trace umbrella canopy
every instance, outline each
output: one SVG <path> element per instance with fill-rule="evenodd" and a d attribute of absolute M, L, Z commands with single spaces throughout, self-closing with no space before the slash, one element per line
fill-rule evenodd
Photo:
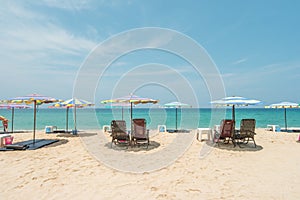
<path fill-rule="evenodd" d="M 287 132 L 287 116 L 286 109 L 289 108 L 299 108 L 299 104 L 291 102 L 282 102 L 273 104 L 272 103 L 269 107 L 268 105 L 267 108 L 284 108 L 284 112 L 285 124 L 285 129 Z"/>
<path fill-rule="evenodd" d="M 130 95 L 114 99 L 104 100 L 100 102 L 104 104 L 109 103 L 130 103 L 130 112 L 131 128 L 132 131 L 132 120 L 133 116 L 132 111 L 133 104 L 135 105 L 140 104 L 144 104 L 151 103 L 155 104 L 158 103 L 158 100 L 153 100 L 155 99 L 140 97 L 132 94 Z"/>
<path fill-rule="evenodd" d="M 12 111 L 11 118 L 12 116 L 11 127 L 11 131 L 13 134 L 14 130 L 14 112 L 15 108 L 18 109 L 23 109 L 30 108 L 30 106 L 24 104 L 20 104 L 11 103 L 7 104 L 0 104 L 0 108 L 2 108 L 11 109 Z"/>
<path fill-rule="evenodd" d="M 234 96 L 230 97 L 226 97 L 221 99 L 222 100 L 211 101 L 211 103 L 217 106 L 228 106 L 232 107 L 232 119 L 235 120 L 235 106 L 243 106 L 256 105 L 260 103 L 261 103 L 261 101 L 253 99 L 249 99 L 244 97 Z"/>
<path fill-rule="evenodd" d="M 80 99 L 76 98 L 71 98 L 73 99 L 70 99 L 60 103 L 61 105 L 66 107 L 67 109 L 67 121 L 66 123 L 68 124 L 68 111 L 70 107 L 73 107 L 74 109 L 74 128 L 75 134 L 77 133 L 76 120 L 76 108 L 88 107 L 89 106 L 94 106 L 94 104 L 85 100 Z M 67 126 L 66 128 L 68 132 L 68 125 L 65 125 Z"/>
<path fill-rule="evenodd" d="M 177 131 L 178 117 L 178 108 L 189 107 L 191 106 L 188 104 L 183 103 L 179 102 L 171 102 L 163 105 L 166 107 L 171 108 L 175 108 L 175 113 L 176 121 L 175 119 L 176 124 L 175 127 L 176 125 L 176 129 Z"/>
<path fill-rule="evenodd" d="M 41 95 L 37 94 L 31 94 L 29 95 L 23 96 L 10 99 L 8 99 L 7 103 L 28 104 L 34 104 L 34 119 L 33 136 L 33 144 L 35 144 L 35 140 L 36 122 L 36 111 L 37 105 L 40 105 L 44 103 L 51 103 L 58 102 L 59 100 L 54 98 Z"/>

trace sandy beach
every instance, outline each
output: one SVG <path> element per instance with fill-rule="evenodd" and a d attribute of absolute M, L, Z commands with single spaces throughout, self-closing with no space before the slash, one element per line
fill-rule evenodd
<path fill-rule="evenodd" d="M 211 146 L 209 142 L 196 140 L 195 131 L 182 137 L 177 134 L 163 133 L 158 134 L 152 131 L 151 144 L 148 149 L 142 147 L 133 149 L 124 147 L 109 148 L 109 135 L 95 130 L 81 132 L 82 137 L 66 137 L 62 134 L 59 138 L 56 134 L 46 134 L 42 131 L 38 131 L 37 138 L 57 138 L 61 142 L 35 150 L 0 152 L 1 183 L 0 198 L 5 199 L 103 199 L 300 199 L 299 187 L 300 181 L 300 160 L 298 159 L 300 151 L 300 143 L 297 143 L 298 133 L 275 133 L 261 129 L 257 129 L 256 142 L 258 146 L 254 148 L 250 145 L 243 148 L 235 147 L 231 144 L 227 145 Z M 20 133 L 14 134 L 16 142 L 31 139 L 33 133 Z M 184 147 L 175 148 L 180 140 L 182 144 L 185 139 L 192 142 Z M 136 162 L 140 160 L 139 164 L 133 164 L 126 169 L 127 163 Z M 118 165 L 109 166 L 109 162 L 118 163 Z M 183 149 L 187 151 L 176 152 L 176 149 Z M 176 154 L 176 159 L 167 160 Z M 202 150 L 206 150 L 206 154 L 201 156 Z M 165 166 L 158 164 L 166 160 Z M 137 160 L 129 160 L 134 156 Z M 106 159 L 109 155 L 114 158 Z M 132 167 L 144 164 L 137 168 Z M 117 160 L 115 155 L 119 155 Z"/>

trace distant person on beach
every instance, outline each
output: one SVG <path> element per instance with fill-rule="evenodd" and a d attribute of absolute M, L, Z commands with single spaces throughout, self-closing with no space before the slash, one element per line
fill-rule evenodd
<path fill-rule="evenodd" d="M 5 117 L 1 116 L 0 117 L 1 122 L 2 120 L 3 128 L 4 132 L 7 132 L 8 126 L 8 121 Z"/>

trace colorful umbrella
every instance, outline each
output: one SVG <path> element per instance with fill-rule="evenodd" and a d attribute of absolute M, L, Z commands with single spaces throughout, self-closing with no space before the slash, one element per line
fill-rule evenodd
<path fill-rule="evenodd" d="M 222 100 L 211 101 L 211 103 L 216 105 L 217 106 L 228 106 L 232 107 L 232 119 L 235 120 L 235 106 L 243 106 L 256 105 L 260 103 L 261 103 L 261 101 L 252 99 L 250 99 L 243 97 L 233 96 L 231 97 L 227 97 L 220 99 Z"/>
<path fill-rule="evenodd" d="M 66 132 L 68 132 L 68 120 L 69 122 L 68 118 L 69 114 L 69 110 L 70 106 L 65 106 L 60 103 L 57 103 L 51 106 L 48 106 L 48 108 L 63 108 L 61 109 L 66 108 Z"/>
<path fill-rule="evenodd" d="M 13 98 L 8 100 L 8 103 L 27 104 L 34 104 L 34 119 L 33 136 L 33 144 L 35 144 L 35 140 L 36 122 L 36 111 L 37 105 L 40 105 L 44 103 L 51 103 L 58 102 L 59 100 L 54 98 L 41 95 L 37 94 L 30 94 L 30 95 Z"/>
<path fill-rule="evenodd" d="M 170 103 L 164 104 L 165 107 L 171 108 L 175 108 L 176 124 L 176 129 L 175 129 L 177 132 L 177 128 L 178 114 L 178 108 L 189 107 L 191 106 L 189 105 L 184 103 L 178 102 L 172 102 Z"/>
<path fill-rule="evenodd" d="M 4 108 L 13 110 L 12 111 L 12 115 L 11 113 L 12 118 L 11 127 L 11 131 L 13 134 L 14 130 L 14 112 L 15 108 L 19 109 L 23 109 L 30 108 L 30 106 L 22 104 L 17 104 L 11 103 L 9 104 L 0 104 L 0 108 Z"/>
<path fill-rule="evenodd" d="M 76 98 L 71 98 L 73 99 L 70 99 L 60 103 L 63 106 L 67 107 L 67 124 L 68 122 L 68 109 L 71 107 L 75 108 L 74 109 L 74 134 L 78 133 L 77 132 L 77 130 L 76 123 L 77 125 L 76 118 L 76 108 L 80 108 L 90 106 L 94 106 L 94 104 L 85 100 L 80 99 Z M 66 126 L 68 132 L 68 125 L 67 127 Z"/>
<path fill-rule="evenodd" d="M 132 123 L 133 115 L 132 110 L 133 104 L 135 105 L 140 104 L 144 104 L 151 103 L 155 104 L 158 103 L 158 100 L 153 100 L 155 99 L 140 97 L 132 94 L 130 95 L 114 99 L 104 100 L 100 102 L 104 104 L 109 103 L 130 103 L 130 112 L 131 128 L 132 131 Z"/>
<path fill-rule="evenodd" d="M 281 102 L 279 103 L 271 104 L 270 106 L 266 106 L 266 108 L 284 108 L 285 125 L 285 129 L 287 132 L 287 116 L 286 109 L 289 108 L 299 108 L 299 104 L 291 102 Z"/>

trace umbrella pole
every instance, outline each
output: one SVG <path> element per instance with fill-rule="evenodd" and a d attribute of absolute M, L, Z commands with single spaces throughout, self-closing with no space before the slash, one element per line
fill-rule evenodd
<path fill-rule="evenodd" d="M 285 120 L 285 131 L 287 131 L 287 119 L 286 108 L 284 108 L 284 112 Z"/>
<path fill-rule="evenodd" d="M 77 132 L 76 129 L 77 131 L 76 124 L 76 103 L 74 106 L 74 126 L 75 132 Z"/>
<path fill-rule="evenodd" d="M 232 118 L 235 122 L 235 105 L 233 105 L 232 108 Z"/>
<path fill-rule="evenodd" d="M 13 134 L 14 130 L 13 132 L 14 126 L 14 107 L 12 107 L 12 120 L 11 124 L 12 122 L 11 127 L 11 131 Z"/>
<path fill-rule="evenodd" d="M 35 143 L 35 138 L 36 124 L 36 100 L 34 100 L 34 120 L 33 135 L 33 146 Z"/>
<path fill-rule="evenodd" d="M 69 107 L 67 107 L 66 114 L 66 132 L 68 132 L 68 119 Z"/>
<path fill-rule="evenodd" d="M 178 115 L 177 117 L 178 111 L 176 106 L 175 112 L 176 116 L 176 131 L 177 129 L 177 125 Z"/>
<path fill-rule="evenodd" d="M 131 103 L 130 110 L 131 116 L 130 114 L 131 128 L 131 135 L 132 133 L 133 126 L 132 119 L 133 121 L 132 109 L 132 105 L 133 107 L 132 102 L 129 103 Z"/>

